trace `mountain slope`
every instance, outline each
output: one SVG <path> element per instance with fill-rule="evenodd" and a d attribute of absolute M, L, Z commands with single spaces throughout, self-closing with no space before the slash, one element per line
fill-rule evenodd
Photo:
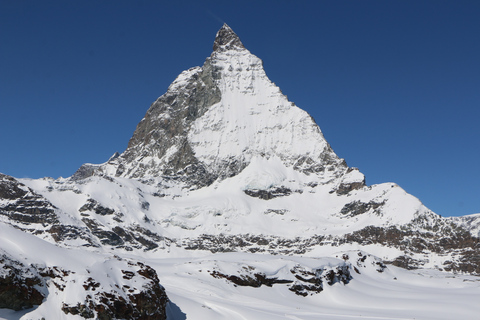
<path fill-rule="evenodd" d="M 237 307 L 222 302 L 221 306 L 202 295 L 203 289 L 220 296 L 231 289 L 211 289 L 220 281 L 226 281 L 226 286 L 252 286 L 263 292 L 273 290 L 279 299 L 289 293 L 308 299 L 312 293 L 335 297 L 338 292 L 352 294 L 350 289 L 338 289 L 340 285 L 362 291 L 372 280 L 384 283 L 383 275 L 391 272 L 388 284 L 394 292 L 403 288 L 391 282 L 395 274 L 407 275 L 393 266 L 407 269 L 426 268 L 480 275 L 480 245 L 477 218 L 445 219 L 432 212 L 417 199 L 393 183 L 366 186 L 364 175 L 336 155 L 311 117 L 288 100 L 266 75 L 261 60 L 248 51 L 230 27 L 224 25 L 217 34 L 212 52 L 203 65 L 182 72 L 163 95 L 154 102 L 138 125 L 124 152 L 113 156 L 104 164 L 84 164 L 70 179 L 19 179 L 0 174 L 0 226 L 3 231 L 3 269 L 20 270 L 16 276 L 41 284 L 42 305 L 29 315 L 43 315 L 45 308 L 55 307 L 63 318 L 83 312 L 82 318 L 109 309 L 109 298 L 123 297 L 128 318 L 138 318 L 143 311 L 126 302 L 139 300 L 138 293 L 162 302 L 158 317 L 184 317 L 182 305 L 169 304 L 156 275 L 166 278 L 176 296 L 190 312 L 197 312 L 202 300 L 209 301 L 209 316 L 221 318 L 234 317 Z M 66 274 L 77 274 L 69 280 L 62 280 L 76 298 L 59 306 L 59 300 L 50 300 L 51 296 L 60 294 L 50 270 L 64 270 Z M 111 273 L 108 268 L 120 269 L 126 272 L 111 279 L 92 276 L 93 289 L 85 277 L 89 273 L 87 265 L 95 259 L 106 262 L 98 265 L 97 274 Z M 13 243 L 27 241 L 56 257 L 46 260 L 24 246 L 20 249 L 25 255 L 16 255 Z M 195 278 L 195 287 L 188 294 L 200 294 L 197 298 L 187 296 L 173 283 L 188 276 Z M 466 300 L 471 301 L 480 293 L 472 280 Z M 242 302 L 240 314 L 248 314 L 249 303 Z M 239 288 L 242 300 L 253 292 Z M 60 254 L 73 260 L 72 264 L 61 261 Z M 185 269 L 181 276 L 174 271 L 161 271 L 164 266 L 166 270 Z M 96 294 L 84 293 L 98 287 L 103 289 Z M 85 257 L 84 263 L 74 257 L 77 252 Z M 424 315 L 434 304 L 425 302 Z M 75 289 L 74 283 L 84 283 L 83 290 Z M 20 309 L 38 304 L 26 301 Z M 367 278 L 358 267 L 369 269 Z M 267 260 L 278 267 L 269 270 Z M 436 312 L 434 317 L 441 318 L 446 313 Z M 443 285 L 435 280 L 427 286 Z M 194 270 L 187 266 L 192 263 L 199 268 Z M 113 289 L 113 297 L 103 295 Z M 12 274 L 5 274 L 4 279 L 12 279 Z M 278 313 L 272 313 L 271 318 L 281 317 Z M 25 282 L 14 283 L 21 288 Z M 246 259 L 245 264 L 234 259 Z M 334 308 L 346 306 L 336 303 Z"/>

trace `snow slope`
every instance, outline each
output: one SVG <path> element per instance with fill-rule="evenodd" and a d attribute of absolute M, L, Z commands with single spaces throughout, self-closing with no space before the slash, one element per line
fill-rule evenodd
<path fill-rule="evenodd" d="M 285 166 L 278 158 L 273 157 L 269 159 L 255 158 L 240 174 L 197 190 L 183 192 L 174 196 L 158 197 L 163 189 L 150 185 L 144 185 L 138 181 L 124 178 L 111 178 L 93 177 L 86 179 L 80 184 L 65 181 L 20 179 L 20 181 L 46 198 L 70 218 L 80 222 L 89 212 L 80 210 L 90 198 L 115 211 L 113 215 L 102 215 L 91 213 L 99 223 L 110 225 L 138 225 L 172 238 L 197 237 L 203 234 L 260 234 L 291 238 L 318 235 L 340 235 L 359 230 L 370 225 L 382 226 L 407 224 L 418 215 L 429 212 L 418 199 L 408 194 L 395 184 L 375 185 L 351 192 L 348 196 L 339 196 L 335 193 L 331 193 L 332 185 L 314 185 L 311 177 Z M 353 217 L 339 213 L 345 206 L 356 201 L 364 203 L 383 203 L 381 211 L 371 209 L 364 213 Z M 246 194 L 245 190 L 262 190 L 280 187 L 290 190 L 290 195 L 280 196 L 267 200 Z"/>
<path fill-rule="evenodd" d="M 447 274 L 432 270 L 410 271 L 391 266 L 379 266 L 379 259 L 360 251 L 347 251 L 320 258 L 239 253 L 197 254 L 192 255 L 187 252 L 177 252 L 181 257 L 165 253 L 124 254 L 113 256 L 109 253 L 97 252 L 93 253 L 73 248 L 64 249 L 0 223 L 0 240 L 2 252 L 28 265 L 55 266 L 59 269 L 69 270 L 69 274 L 61 280 L 56 278 L 44 289 L 48 291 L 47 297 L 40 307 L 15 312 L 7 309 L 0 309 L 0 319 L 80 319 L 81 317 L 65 313 L 58 308 L 63 304 L 74 304 L 85 299 L 85 295 L 94 293 L 96 289 L 87 291 L 74 283 L 83 283 L 92 276 L 101 286 L 97 291 L 107 288 L 113 291 L 119 286 L 134 285 L 141 287 L 144 278 L 136 277 L 134 282 L 124 279 L 125 271 L 135 271 L 136 266 L 124 262 L 141 259 L 145 263 L 155 268 L 171 302 L 167 306 L 168 319 L 290 319 L 428 319 L 476 319 L 480 310 L 480 278 L 472 276 Z M 290 284 L 277 283 L 270 287 L 266 285 L 255 287 L 236 285 L 224 278 L 213 276 L 214 272 L 236 276 L 264 273 L 268 278 L 288 279 L 300 284 L 290 270 L 302 270 L 306 272 L 314 270 L 331 270 L 338 266 L 348 266 L 352 277 L 346 284 L 339 281 L 329 285 L 324 280 L 322 292 L 310 292 L 305 296 L 298 295 L 288 289 Z M 65 286 L 63 290 L 52 284 L 54 280 Z"/>
<path fill-rule="evenodd" d="M 224 279 L 215 279 L 209 275 L 208 270 L 218 269 L 236 271 L 246 265 L 252 266 L 268 274 L 280 276 L 284 273 L 289 273 L 288 266 L 299 265 L 315 268 L 342 263 L 340 259 L 324 258 L 305 258 L 231 253 L 186 260 L 162 261 L 160 275 L 170 297 L 186 315 L 193 315 L 197 319 L 351 319 L 476 319 L 480 310 L 480 306 L 477 302 L 480 297 L 480 283 L 478 278 L 465 276 L 449 276 L 433 271 L 413 272 L 390 266 L 382 273 L 377 272 L 370 263 L 359 269 L 361 274 L 354 273 L 353 278 L 348 284 L 336 283 L 331 286 L 326 285 L 324 291 L 306 297 L 294 295 L 285 285 L 275 284 L 271 287 L 263 286 L 259 288 L 233 286 Z M 169 268 L 173 268 L 174 272 L 168 272 Z"/>

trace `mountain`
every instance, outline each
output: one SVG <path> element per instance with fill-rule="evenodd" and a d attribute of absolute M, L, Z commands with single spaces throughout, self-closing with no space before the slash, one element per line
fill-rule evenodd
<path fill-rule="evenodd" d="M 115 154 L 104 164 L 84 164 L 70 178 L 17 179 L 0 173 L 1 266 L 0 281 L 0 307 L 23 311 L 9 313 L 4 317 L 44 318 L 159 319 L 183 319 L 191 314 L 201 314 L 208 318 L 262 318 L 268 310 L 272 319 L 282 317 L 270 308 L 252 308 L 250 295 L 263 299 L 254 288 L 279 300 L 295 297 L 285 313 L 297 314 L 293 310 L 318 294 L 333 298 L 338 290 L 361 301 L 349 288 L 358 283 L 370 297 L 368 314 L 375 315 L 375 293 L 368 288 L 375 281 L 387 287 L 393 300 L 408 304 L 408 298 L 399 294 L 405 286 L 411 291 L 419 290 L 429 297 L 418 309 L 436 319 L 450 316 L 453 312 L 471 315 L 479 308 L 462 309 L 462 303 L 474 301 L 480 293 L 477 277 L 480 273 L 479 215 L 443 219 L 393 182 L 368 186 L 364 175 L 336 155 L 313 119 L 289 100 L 266 75 L 261 60 L 247 50 L 231 28 L 225 25 L 217 32 L 212 52 L 203 65 L 182 72 L 163 95 L 154 102 L 138 125 L 124 152 Z M 464 300 L 452 299 L 455 292 L 445 287 L 445 279 L 453 275 L 460 278 L 451 282 L 465 290 Z M 447 290 L 441 298 L 450 301 L 440 308 L 432 300 L 435 285 Z M 226 293 L 239 297 L 239 306 L 219 298 Z M 358 302 L 344 317 L 355 316 L 366 302 Z M 411 284 L 423 277 L 435 279 L 416 289 Z M 332 301 L 330 313 L 335 314 L 346 305 Z M 314 304 L 307 304 L 313 319 L 320 314 Z M 402 313 L 409 317 L 416 314 L 412 311 Z M 386 308 L 380 316 L 391 315 Z M 400 284 L 396 281 L 399 277 L 407 281 Z"/>
<path fill-rule="evenodd" d="M 278 158 L 286 166 L 306 174 L 314 173 L 324 181 L 343 176 L 347 166 L 336 155 L 325 140 L 319 128 L 308 114 L 291 103 L 267 77 L 262 66 L 262 61 L 247 50 L 232 29 L 225 25 L 219 31 L 214 43 L 214 51 L 201 67 L 192 68 L 182 73 L 170 86 L 165 94 L 155 101 L 137 127 L 125 152 L 101 166 L 85 166 L 74 175 L 73 179 L 81 179 L 93 174 L 105 174 L 118 177 L 150 179 L 154 177 L 167 176 L 171 179 L 185 183 L 189 187 L 200 188 L 237 175 L 256 159 L 267 159 Z"/>

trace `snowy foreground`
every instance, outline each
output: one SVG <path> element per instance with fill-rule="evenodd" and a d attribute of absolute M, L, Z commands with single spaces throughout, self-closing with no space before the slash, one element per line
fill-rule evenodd
<path fill-rule="evenodd" d="M 198 252 L 187 252 L 182 249 L 178 251 L 147 253 L 140 257 L 138 252 L 129 257 L 126 253 L 122 257 L 106 252 L 93 252 L 75 249 L 60 248 L 43 240 L 3 224 L 0 227 L 0 240 L 3 245 L 2 253 L 15 258 L 27 265 L 53 265 L 72 272 L 64 282 L 65 289 L 61 291 L 55 286 L 49 286 L 46 300 L 40 307 L 17 312 L 0 308 L 0 319 L 80 319 L 80 316 L 67 315 L 58 309 L 58 303 L 80 301 L 86 293 L 80 285 L 72 285 L 91 275 L 100 282 L 103 290 L 107 286 L 121 285 L 125 281 L 121 276 L 122 261 L 141 259 L 156 270 L 171 302 L 167 305 L 168 319 L 376 319 L 477 319 L 480 312 L 480 278 L 466 275 L 458 275 L 426 269 L 409 271 L 389 265 L 382 267 L 379 259 L 359 251 L 344 252 L 323 257 L 308 257 L 254 254 L 246 253 L 225 253 L 213 254 Z M 259 287 L 238 286 L 224 278 L 211 276 L 217 274 L 237 275 L 260 272 L 271 278 L 292 279 L 292 269 L 311 270 L 326 270 L 336 266 L 350 266 L 351 278 L 346 285 L 340 281 L 323 287 L 323 291 L 302 296 L 291 291 L 286 284 L 276 283 L 271 286 L 263 285 Z"/>
<path fill-rule="evenodd" d="M 477 319 L 480 311 L 480 279 L 474 277 L 454 276 L 432 271 L 411 272 L 391 266 L 382 274 L 369 270 L 360 270 L 362 275 L 355 275 L 353 280 L 347 285 L 337 283 L 318 294 L 306 297 L 296 296 L 281 285 L 275 285 L 271 288 L 234 287 L 222 280 L 214 280 L 204 271 L 217 265 L 222 265 L 226 268 L 235 268 L 240 263 L 256 265 L 268 272 L 275 274 L 291 263 L 301 263 L 316 267 L 331 263 L 331 258 L 277 257 L 237 253 L 223 254 L 194 259 L 170 259 L 163 261 L 157 261 L 162 279 L 170 297 L 182 311 L 196 319 L 350 319 L 354 318 L 367 319 Z"/>

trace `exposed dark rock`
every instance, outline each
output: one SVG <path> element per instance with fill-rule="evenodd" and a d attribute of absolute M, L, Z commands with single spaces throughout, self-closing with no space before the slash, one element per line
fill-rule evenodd
<path fill-rule="evenodd" d="M 290 286 L 289 290 L 300 296 L 305 296 L 322 292 L 324 289 L 323 284 L 325 280 L 329 286 L 331 286 L 337 283 L 348 284 L 353 278 L 351 275 L 349 266 L 344 264 L 333 267 L 325 267 L 322 269 L 317 269 L 309 270 L 304 267 L 298 265 L 290 270 L 297 280 L 294 285 Z"/>
<path fill-rule="evenodd" d="M 96 246 L 96 245 L 87 229 L 72 225 L 66 225 L 58 224 L 54 225 L 49 229 L 47 231 L 52 237 L 55 241 L 60 243 L 69 240 L 81 239 L 85 241 L 87 245 L 92 246 Z"/>
<path fill-rule="evenodd" d="M 376 271 L 380 273 L 384 272 L 387 267 L 383 261 L 376 257 L 361 251 L 359 251 L 355 254 L 350 255 L 348 254 L 343 254 L 342 259 L 350 262 L 356 273 L 361 274 L 360 270 L 364 268 L 375 268 Z"/>
<path fill-rule="evenodd" d="M 126 230 L 119 226 L 115 226 L 112 230 L 114 232 L 119 236 L 126 242 L 134 243 L 134 237 L 131 233 L 131 232 L 126 231 Z"/>
<path fill-rule="evenodd" d="M 142 248 L 145 250 L 150 250 L 154 249 L 158 247 L 157 243 L 149 239 L 146 235 L 139 232 L 132 231 L 132 230 L 128 231 L 118 226 L 113 228 L 113 232 L 122 239 L 125 243 L 129 243 L 132 247 L 137 248 Z"/>
<path fill-rule="evenodd" d="M 328 144 L 327 147 L 321 156 L 320 162 L 315 160 L 310 157 L 306 156 L 299 157 L 293 165 L 293 169 L 302 172 L 307 175 L 312 174 L 316 174 L 321 173 L 327 171 L 333 171 L 337 170 L 340 172 L 347 168 L 346 162 L 342 159 L 339 159 Z"/>
<path fill-rule="evenodd" d="M 92 278 L 88 279 L 83 285 L 84 289 L 91 292 L 83 303 L 79 303 L 72 305 L 63 304 L 62 309 L 65 314 L 79 315 L 84 318 L 94 318 L 104 320 L 122 319 L 131 320 L 135 319 L 148 320 L 161 320 L 166 319 L 166 306 L 168 299 L 164 289 L 161 285 L 154 269 L 141 263 L 134 264 L 139 268 L 136 273 L 129 271 L 121 270 L 125 274 L 124 279 L 131 280 L 136 277 L 142 277 L 144 281 L 148 281 L 141 288 L 137 288 L 140 292 L 134 290 L 130 290 L 130 285 L 123 288 L 124 294 L 114 291 L 98 291 L 100 285 Z"/>
<path fill-rule="evenodd" d="M 43 301 L 45 297 L 38 289 L 45 287 L 45 284 L 41 277 L 36 269 L 32 268 L 10 258 L 5 255 L 0 255 L 0 308 L 6 308 L 15 310 L 19 310 L 31 308 L 36 305 L 40 305 Z"/>
<path fill-rule="evenodd" d="M 88 306 L 78 303 L 78 304 L 74 306 L 70 306 L 64 303 L 62 306 L 62 311 L 66 314 L 78 315 L 83 318 L 88 319 L 94 318 L 95 314 L 93 310 L 92 310 L 94 306 L 95 305 L 91 304 Z"/>
<path fill-rule="evenodd" d="M 469 232 L 460 228 L 446 224 L 441 227 L 437 226 L 431 227 L 442 231 L 434 233 L 427 230 L 422 230 L 411 226 L 400 229 L 394 226 L 386 228 L 370 226 L 360 230 L 344 236 L 338 243 L 358 243 L 363 245 L 370 244 L 381 244 L 389 247 L 393 247 L 411 254 L 420 253 L 433 252 L 439 254 L 446 254 L 454 251 L 456 259 L 447 263 L 444 269 L 448 271 L 457 271 L 466 272 L 476 275 L 480 275 L 480 267 L 479 263 L 480 249 L 479 247 L 480 239 L 472 236 Z M 417 260 L 408 255 L 404 255 L 396 258 L 389 263 L 408 269 L 420 268 L 425 262 Z"/>
<path fill-rule="evenodd" d="M 203 115 L 210 106 L 220 101 L 220 91 L 215 83 L 215 71 L 207 60 L 202 68 L 189 70 L 189 77 L 186 82 L 186 86 L 179 91 L 174 87 L 154 102 L 143 119 L 138 125 L 132 137 L 129 142 L 127 150 L 119 157 L 112 161 L 118 165 L 117 175 L 133 177 L 143 177 L 147 172 L 151 176 L 170 176 L 175 179 L 180 179 L 187 174 L 193 172 L 198 172 L 197 180 L 190 177 L 188 181 L 195 185 L 201 183 L 205 185 L 214 181 L 216 177 L 208 177 L 211 173 L 197 160 L 187 139 L 187 129 L 194 120 Z M 175 154 L 170 157 L 167 164 L 158 165 L 154 163 L 147 165 L 140 163 L 132 167 L 129 171 L 125 171 L 123 163 L 133 162 L 145 156 L 152 156 L 161 159 L 171 147 L 176 149 Z"/>
<path fill-rule="evenodd" d="M 229 275 L 217 270 L 208 271 L 214 278 L 225 279 L 235 285 L 242 286 L 248 286 L 257 288 L 263 285 L 271 287 L 275 284 L 283 284 L 288 285 L 289 290 L 300 296 L 305 296 L 322 292 L 324 280 L 331 286 L 339 282 L 344 284 L 348 284 L 352 278 L 348 265 L 340 265 L 333 267 L 325 267 L 321 269 L 311 269 L 298 265 L 289 270 L 293 278 L 289 279 L 280 279 L 277 277 L 269 277 L 261 272 L 257 272 L 255 268 L 250 266 L 244 266 L 239 270 L 237 275 Z"/>
<path fill-rule="evenodd" d="M 0 199 L 6 199 L 10 200 L 19 199 L 25 196 L 29 191 L 24 185 L 19 182 L 14 178 L 10 176 L 6 175 L 0 173 Z"/>
<path fill-rule="evenodd" d="M 80 166 L 80 167 L 70 178 L 70 180 L 74 181 L 78 181 L 84 179 L 85 179 L 94 175 L 99 166 L 97 165 L 88 164 L 84 164 Z"/>
<path fill-rule="evenodd" d="M 316 236 L 305 238 L 299 238 L 287 239 L 276 236 L 254 235 L 205 235 L 192 239 L 184 239 L 176 244 L 188 250 L 207 250 L 213 252 L 231 252 L 240 251 L 256 253 L 284 254 L 288 255 L 295 254 L 303 254 L 311 250 L 316 246 L 338 246 L 348 243 L 357 243 L 361 245 L 379 244 L 406 252 L 405 256 L 396 258 L 389 262 L 404 268 L 419 268 L 426 262 L 410 258 L 415 254 L 432 252 L 440 254 L 454 253 L 455 260 L 447 263 L 443 269 L 480 275 L 480 266 L 478 257 L 480 257 L 480 239 L 472 236 L 469 232 L 453 225 L 445 225 L 441 226 L 434 226 L 436 233 L 413 226 L 405 226 L 401 229 L 395 226 L 385 227 L 368 226 L 363 229 L 341 236 Z M 383 265 L 377 265 L 378 272 L 383 271 Z"/>
<path fill-rule="evenodd" d="M 272 199 L 277 197 L 288 196 L 292 193 L 292 190 L 288 188 L 282 186 L 280 187 L 276 187 L 265 190 L 254 189 L 250 189 L 244 190 L 244 193 L 252 197 L 257 197 L 261 199 L 266 200 Z"/>
<path fill-rule="evenodd" d="M 150 203 L 146 201 L 142 201 L 141 204 L 141 208 L 144 210 L 148 211 L 150 207 Z"/>
<path fill-rule="evenodd" d="M 353 182 L 351 183 L 341 183 L 338 187 L 336 191 L 337 194 L 340 195 L 345 195 L 349 193 L 354 190 L 358 190 L 363 188 L 365 186 L 365 182 Z"/>
<path fill-rule="evenodd" d="M 215 40 L 213 46 L 213 51 L 223 51 L 230 50 L 236 48 L 240 49 L 244 47 L 238 36 L 236 34 L 227 24 L 224 24 L 218 32 Z"/>
<path fill-rule="evenodd" d="M 12 177 L 0 174 L 0 199 L 8 199 L 3 205 L 0 205 L 0 214 L 8 217 L 15 224 L 24 228 L 32 224 L 40 224 L 44 226 L 58 223 L 58 219 L 55 210 L 57 208 L 46 199 Z"/>
<path fill-rule="evenodd" d="M 405 255 L 397 257 L 394 261 L 388 262 L 395 266 L 410 270 L 418 269 L 419 264 L 420 265 L 419 261 L 416 260 L 408 256 Z"/>
<path fill-rule="evenodd" d="M 114 232 L 109 230 L 106 230 L 104 226 L 100 225 L 100 223 L 93 219 L 83 218 L 82 220 L 88 228 L 92 233 L 94 235 L 99 238 L 102 244 L 105 245 L 115 246 L 119 246 L 124 244 L 124 242 L 120 236 Z"/>
<path fill-rule="evenodd" d="M 296 283 L 289 287 L 289 290 L 293 292 L 297 295 L 305 297 L 313 293 L 319 293 L 323 291 L 323 286 L 314 285 L 310 284 L 298 283 Z"/>
<path fill-rule="evenodd" d="M 209 273 L 216 278 L 224 278 L 236 285 L 242 286 L 259 287 L 263 285 L 270 287 L 277 283 L 280 284 L 292 283 L 294 280 L 289 280 L 279 279 L 276 277 L 269 278 L 263 273 L 255 273 L 252 275 L 246 274 L 248 275 L 242 275 L 238 276 L 234 275 L 227 275 L 222 273 L 218 271 L 213 271 Z"/>
<path fill-rule="evenodd" d="M 79 212 L 92 211 L 100 215 L 111 215 L 115 213 L 115 210 L 110 208 L 105 207 L 100 204 L 95 200 L 90 198 L 87 201 L 79 210 Z"/>
<path fill-rule="evenodd" d="M 366 203 L 359 201 L 354 201 L 347 204 L 342 208 L 340 212 L 341 214 L 349 217 L 353 217 L 358 215 L 363 214 L 370 210 L 374 210 L 374 212 L 378 214 L 380 213 L 377 209 L 386 203 L 383 203 L 385 202 L 379 203 L 371 201 L 367 203 Z"/>
<path fill-rule="evenodd" d="M 304 254 L 312 247 L 316 245 L 323 245 L 324 236 L 315 236 L 308 238 L 299 238 L 289 239 L 276 236 L 254 235 L 247 234 L 241 235 L 201 235 L 200 237 L 192 239 L 184 239 L 178 244 L 184 247 L 188 250 L 207 250 L 213 253 L 218 252 L 222 252 L 245 251 L 254 253 L 264 252 L 272 254 Z"/>

